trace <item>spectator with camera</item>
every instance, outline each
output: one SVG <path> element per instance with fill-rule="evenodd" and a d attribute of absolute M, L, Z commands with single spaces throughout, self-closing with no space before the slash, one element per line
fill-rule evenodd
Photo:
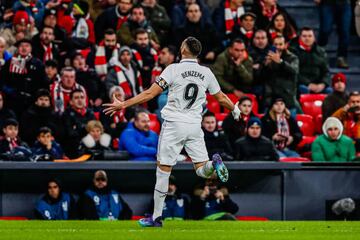
<path fill-rule="evenodd" d="M 231 200 L 228 189 L 224 186 L 219 185 L 216 179 L 206 179 L 205 184 L 199 186 L 194 189 L 194 194 L 192 202 L 192 210 L 193 218 L 199 220 L 199 219 L 210 220 L 236 220 L 235 215 L 239 208 L 235 202 Z"/>
<path fill-rule="evenodd" d="M 57 179 L 52 179 L 48 181 L 46 194 L 36 203 L 35 210 L 35 215 L 36 219 L 43 220 L 65 220 L 76 219 L 77 215 L 76 206 L 74 197 L 70 194 L 63 191 L 60 181 Z"/>
<path fill-rule="evenodd" d="M 85 192 L 79 199 L 78 204 L 80 219 L 89 220 L 101 220 L 105 221 L 114 220 L 120 220 L 131 219 L 132 215 L 132 211 L 128 205 L 123 199 L 119 193 L 119 192 L 113 189 L 109 186 L 108 179 L 106 172 L 102 170 L 99 170 L 94 173 L 93 184 Z"/>
<path fill-rule="evenodd" d="M 355 147 L 352 139 L 344 135 L 343 134 L 343 127 L 341 123 L 337 118 L 333 117 L 329 117 L 324 123 L 322 128 L 323 134 L 317 137 L 315 141 L 312 144 L 312 157 L 313 161 L 322 162 L 349 162 L 353 160 L 355 156 Z"/>

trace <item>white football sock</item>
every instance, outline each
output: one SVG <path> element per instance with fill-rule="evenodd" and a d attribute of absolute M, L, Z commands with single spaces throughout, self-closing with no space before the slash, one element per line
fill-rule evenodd
<path fill-rule="evenodd" d="M 207 161 L 204 165 L 196 169 L 196 174 L 201 177 L 206 178 L 207 178 L 211 177 L 214 171 L 213 164 L 212 166 L 212 161 Z"/>
<path fill-rule="evenodd" d="M 158 217 L 162 216 L 163 207 L 166 196 L 167 196 L 169 183 L 170 172 L 166 172 L 161 170 L 158 166 L 156 172 L 156 182 L 154 192 L 154 207 L 153 218 L 154 220 Z"/>

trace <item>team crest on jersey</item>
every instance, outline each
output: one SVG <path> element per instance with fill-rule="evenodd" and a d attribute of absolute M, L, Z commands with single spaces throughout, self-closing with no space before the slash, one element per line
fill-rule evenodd
<path fill-rule="evenodd" d="M 66 201 L 62 203 L 62 207 L 63 211 L 67 212 L 68 210 L 68 204 Z"/>
<path fill-rule="evenodd" d="M 99 205 L 100 203 L 100 198 L 98 196 L 94 196 L 93 201 L 94 199 L 95 205 Z"/>
<path fill-rule="evenodd" d="M 177 204 L 179 207 L 183 207 L 184 205 L 184 200 L 182 199 L 177 199 Z"/>

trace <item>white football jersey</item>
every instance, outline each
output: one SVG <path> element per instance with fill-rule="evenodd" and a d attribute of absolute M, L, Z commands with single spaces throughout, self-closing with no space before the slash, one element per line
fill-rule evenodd
<path fill-rule="evenodd" d="M 168 102 L 161 112 L 162 118 L 168 121 L 172 121 L 192 123 L 200 123 L 202 119 L 201 112 L 202 114 L 202 106 L 206 100 L 206 93 L 207 89 L 212 96 L 220 91 L 220 87 L 214 75 L 208 67 L 199 65 L 196 59 L 183 59 L 178 63 L 172 64 L 165 68 L 157 80 L 157 84 L 164 89 L 168 88 Z"/>

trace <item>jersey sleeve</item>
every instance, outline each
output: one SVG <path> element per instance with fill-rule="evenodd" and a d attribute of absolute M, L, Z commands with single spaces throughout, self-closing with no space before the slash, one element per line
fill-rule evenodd
<path fill-rule="evenodd" d="M 215 76 L 211 71 L 212 70 L 209 70 L 208 79 L 209 83 L 208 81 L 208 90 L 211 95 L 215 95 L 216 93 L 220 92 L 221 89 L 219 84 Z"/>
<path fill-rule="evenodd" d="M 165 68 L 158 78 L 156 79 L 155 83 L 157 83 L 163 90 L 167 89 L 172 82 L 174 77 L 173 71 L 174 65 L 172 64 Z"/>

